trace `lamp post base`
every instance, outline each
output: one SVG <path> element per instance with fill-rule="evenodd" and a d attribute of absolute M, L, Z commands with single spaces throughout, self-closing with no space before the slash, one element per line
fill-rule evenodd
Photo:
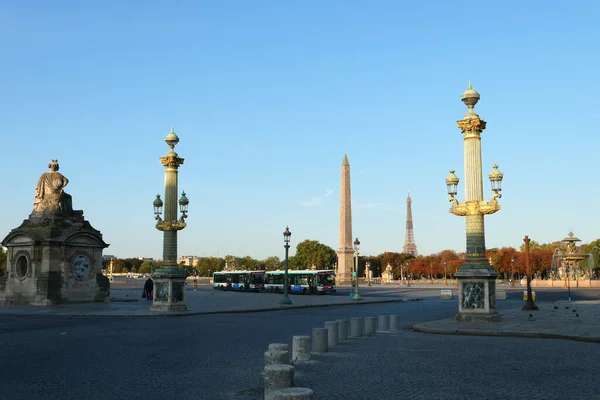
<path fill-rule="evenodd" d="M 293 305 L 293 303 L 287 294 L 285 294 L 279 302 L 279 304 L 284 305 Z"/>
<path fill-rule="evenodd" d="M 498 321 L 500 317 L 496 309 L 496 297 L 495 293 L 497 273 L 493 270 L 485 267 L 477 268 L 461 269 L 454 275 L 457 279 L 458 287 L 459 312 L 456 317 L 456 321 L 463 321 L 467 322 L 476 321 L 482 321 L 489 322 Z"/>
<path fill-rule="evenodd" d="M 178 268 L 159 268 L 151 275 L 154 282 L 153 301 L 150 311 L 163 312 L 176 312 L 187 311 L 187 307 L 185 303 L 185 286 L 186 272 Z"/>
<path fill-rule="evenodd" d="M 362 297 L 357 293 L 356 293 L 352 296 L 352 300 L 354 300 L 358 301 L 362 300 Z"/>

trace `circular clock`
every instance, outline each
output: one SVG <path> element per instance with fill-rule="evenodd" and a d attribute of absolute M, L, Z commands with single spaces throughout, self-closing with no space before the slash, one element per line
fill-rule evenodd
<path fill-rule="evenodd" d="M 72 267 L 74 278 L 81 280 L 85 279 L 88 275 L 89 271 L 89 262 L 85 256 L 79 255 L 74 259 Z"/>

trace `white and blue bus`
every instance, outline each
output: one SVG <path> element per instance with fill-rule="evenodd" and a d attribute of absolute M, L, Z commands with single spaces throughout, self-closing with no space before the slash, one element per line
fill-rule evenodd
<path fill-rule="evenodd" d="M 237 271 L 221 271 L 213 273 L 213 289 L 225 290 L 248 291 L 254 291 L 258 292 L 264 290 L 265 275 L 265 271 L 246 271 L 241 270 Z"/>
<path fill-rule="evenodd" d="M 336 289 L 335 284 L 335 272 L 332 270 L 288 270 L 288 280 L 289 284 L 288 293 L 307 294 L 320 294 L 335 293 Z M 265 280 L 264 289 L 270 291 L 281 293 L 283 292 L 285 276 L 285 271 L 280 270 L 274 271 L 267 271 L 265 275 Z"/>

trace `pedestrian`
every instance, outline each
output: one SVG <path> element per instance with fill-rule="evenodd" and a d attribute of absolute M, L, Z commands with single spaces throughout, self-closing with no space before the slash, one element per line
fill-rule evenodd
<path fill-rule="evenodd" d="M 153 280 L 149 277 L 145 283 L 144 286 L 144 290 L 143 295 L 142 297 L 147 299 L 148 300 L 152 300 L 153 298 Z"/>

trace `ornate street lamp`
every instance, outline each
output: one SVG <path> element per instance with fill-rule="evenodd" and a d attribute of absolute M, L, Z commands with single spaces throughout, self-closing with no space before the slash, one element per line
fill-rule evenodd
<path fill-rule="evenodd" d="M 511 279 L 510 277 L 511 283 L 511 287 L 513 288 L 515 287 L 514 270 L 514 257 L 511 257 Z"/>
<path fill-rule="evenodd" d="M 354 300 L 358 300 L 356 301 L 362 300 L 362 299 L 359 294 L 359 278 L 358 273 L 359 253 L 359 249 L 360 243 L 357 237 L 353 243 L 354 247 L 355 267 L 355 272 L 354 270 L 353 275 L 355 278 L 354 294 L 352 298 Z"/>
<path fill-rule="evenodd" d="M 444 261 L 444 285 L 447 286 L 448 286 L 447 279 L 447 263 L 448 262 Z"/>
<path fill-rule="evenodd" d="M 286 229 L 283 233 L 284 238 L 285 258 L 284 286 L 284 291 L 283 298 L 280 300 L 279 304 L 289 305 L 293 304 L 289 297 L 288 290 L 289 283 L 288 268 L 288 253 L 290 245 L 291 232 L 287 226 Z"/>
<path fill-rule="evenodd" d="M 185 228 L 189 202 L 184 191 L 179 201 L 181 216 L 179 220 L 177 215 L 178 169 L 184 162 L 173 149 L 180 140 L 171 127 L 171 132 L 166 136 L 165 141 L 170 148 L 165 157 L 160 157 L 160 163 L 165 166 L 164 204 L 158 193 L 153 203 L 157 229 L 163 232 L 163 262 L 161 268 L 156 269 L 151 275 L 154 282 L 154 291 L 152 311 L 183 311 L 188 310 L 185 301 L 185 290 L 184 286 L 187 273 L 177 265 L 177 231 Z M 163 204 L 164 206 L 164 220 L 160 217 L 163 213 Z"/>
<path fill-rule="evenodd" d="M 483 200 L 483 184 L 481 148 L 481 133 L 486 127 L 486 122 L 474 112 L 474 108 L 481 96 L 472 88 L 470 82 L 468 88 L 463 94 L 461 98 L 464 104 L 468 107 L 468 111 L 462 120 L 456 121 L 463 135 L 465 187 L 465 202 L 460 203 L 456 200 L 457 188 L 459 180 L 451 169 L 446 182 L 449 199 L 452 204 L 450 212 L 458 216 L 466 216 L 466 256 L 465 261 L 455 274 L 458 286 L 459 311 L 456 320 L 483 320 L 492 321 L 498 319 L 495 297 L 495 280 L 498 275 L 486 258 L 484 222 L 484 215 L 492 214 L 501 209 L 497 199 L 501 197 L 501 184 L 503 176 L 495 163 L 492 172 L 489 176 L 493 193 L 490 201 Z"/>

